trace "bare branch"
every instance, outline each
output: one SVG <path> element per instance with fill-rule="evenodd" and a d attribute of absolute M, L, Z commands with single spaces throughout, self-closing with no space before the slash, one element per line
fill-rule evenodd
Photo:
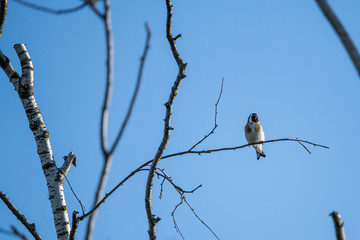
<path fill-rule="evenodd" d="M 311 153 L 307 147 L 300 141 L 298 141 L 299 144 L 305 148 L 305 150 L 307 150 L 310 155 Z"/>
<path fill-rule="evenodd" d="M 114 53 L 113 44 L 112 26 L 111 19 L 111 9 L 110 0 L 104 0 L 104 15 L 100 14 L 90 0 L 86 0 L 89 5 L 99 17 L 103 20 L 105 32 L 106 40 L 106 80 L 105 93 L 101 112 L 100 135 L 101 148 L 104 160 L 102 170 L 96 191 L 93 206 L 97 204 L 102 196 L 106 185 L 112 162 L 112 155 L 108 153 L 107 146 L 107 137 L 109 108 L 111 97 L 113 78 Z M 87 224 L 85 240 L 91 240 L 96 218 L 96 214 L 92 214 Z"/>
<path fill-rule="evenodd" d="M 210 132 L 206 135 L 199 141 L 188 150 L 190 151 L 195 148 L 195 147 L 201 143 L 212 134 L 213 134 L 215 130 L 218 126 L 217 121 L 217 107 L 221 98 L 223 90 L 223 86 L 224 78 L 222 78 L 221 88 L 219 96 L 217 102 L 215 104 L 215 113 L 214 122 L 214 126 Z"/>
<path fill-rule="evenodd" d="M 256 144 L 276 142 L 285 141 L 293 141 L 305 143 L 312 145 L 316 148 L 316 146 L 329 149 L 329 147 L 318 144 L 303 140 L 300 140 L 296 138 L 284 138 L 282 139 L 277 139 L 260 142 L 233 147 L 222 148 L 205 150 L 197 151 L 189 151 L 189 150 L 181 152 L 171 154 L 167 155 L 161 157 L 161 160 L 177 156 L 189 154 L 197 154 L 217 152 L 233 150 L 235 150 L 247 147 Z M 146 169 L 142 169 L 147 166 L 153 162 L 153 160 L 149 160 L 141 165 L 133 171 L 120 182 L 99 201 L 89 212 L 79 218 L 79 222 L 83 220 L 89 216 L 101 206 L 106 200 L 109 197 L 121 186 L 128 180 L 138 172 L 143 171 Z"/>
<path fill-rule="evenodd" d="M 28 240 L 28 238 L 18 230 L 17 229 L 15 226 L 11 226 L 11 229 L 14 235 L 19 237 L 20 239 L 24 240 Z"/>
<path fill-rule="evenodd" d="M 346 240 L 344 228 L 344 223 L 342 219 L 340 214 L 337 212 L 334 211 L 330 213 L 329 216 L 331 216 L 333 219 L 336 235 L 336 239 L 339 240 Z"/>
<path fill-rule="evenodd" d="M 82 210 L 82 214 L 85 214 L 85 208 L 82 203 L 81 201 L 77 196 L 75 192 L 72 187 L 71 183 L 70 182 L 65 175 L 65 178 L 73 194 L 79 203 Z"/>
<path fill-rule="evenodd" d="M 219 238 L 213 230 L 200 218 L 192 207 L 186 199 L 185 196 L 181 196 L 181 200 L 179 204 L 176 205 L 171 215 L 173 219 L 174 226 L 177 232 L 181 235 L 182 239 L 185 239 L 180 230 L 178 225 L 177 224 L 175 217 L 175 212 L 179 206 L 183 204 L 184 201 L 188 206 L 195 216 L 210 232 L 218 239 L 220 239 Z"/>
<path fill-rule="evenodd" d="M 24 44 L 15 44 L 15 50 L 21 63 L 22 73 L 21 79 L 11 65 L 9 59 L 0 52 L 0 65 L 13 84 L 21 101 L 28 120 L 30 129 L 34 136 L 37 148 L 37 152 L 39 156 L 44 175 L 46 180 L 51 204 L 56 232 L 59 240 L 67 240 L 69 236 L 70 232 L 69 220 L 63 187 L 63 183 L 59 179 L 59 172 L 54 159 L 49 137 L 49 133 L 46 127 L 42 116 L 34 95 L 33 86 L 34 82 L 33 73 L 33 65 L 29 54 Z"/>
<path fill-rule="evenodd" d="M 163 180 L 160 185 L 161 187 L 160 191 L 159 198 L 162 199 L 163 187 L 165 180 L 166 180 L 164 176 Z"/>
<path fill-rule="evenodd" d="M 7 0 L 0 0 L 0 37 L 1 39 L 2 32 L 6 17 L 7 11 Z"/>
<path fill-rule="evenodd" d="M 70 168 L 72 164 L 76 167 L 76 155 L 72 152 L 71 152 L 67 155 L 69 156 L 64 156 L 64 162 L 61 168 L 60 169 L 60 174 L 62 179 L 60 180 L 63 180 L 64 176 L 65 178 L 67 174 L 70 169 Z"/>
<path fill-rule="evenodd" d="M 186 193 L 192 193 L 194 192 L 201 187 L 203 186 L 201 184 L 192 190 L 188 191 L 183 190 L 183 189 L 175 184 L 174 183 L 170 176 L 169 176 L 165 173 L 164 169 L 158 168 L 159 167 L 155 168 L 158 170 L 163 174 L 161 174 L 157 172 L 155 173 L 167 180 L 177 191 L 180 195 L 184 195 Z"/>
<path fill-rule="evenodd" d="M 184 200 L 185 202 L 188 206 L 199 221 L 207 228 L 208 228 L 209 232 L 210 230 L 212 234 L 219 240 L 219 238 L 211 228 L 199 217 L 195 211 L 188 202 L 184 196 Z"/>
<path fill-rule="evenodd" d="M 109 197 L 121 186 L 129 179 L 138 172 L 141 171 L 142 171 L 142 169 L 150 163 L 152 162 L 152 160 L 143 164 L 133 171 L 118 184 L 99 201 L 89 212 L 78 218 L 80 222 L 89 216 L 90 216 L 105 202 L 108 197 Z"/>
<path fill-rule="evenodd" d="M 168 101 L 165 104 L 166 110 L 164 127 L 164 131 L 162 140 L 156 153 L 150 169 L 148 177 L 146 186 L 145 199 L 145 206 L 148 220 L 149 228 L 148 232 L 150 240 L 156 239 L 156 234 L 155 227 L 158 221 L 153 212 L 152 207 L 151 199 L 153 182 L 155 171 L 170 138 L 170 130 L 172 129 L 170 125 L 171 118 L 173 105 L 178 90 L 181 82 L 186 76 L 185 73 L 186 65 L 181 58 L 175 44 L 176 40 L 172 36 L 171 30 L 172 18 L 172 4 L 170 0 L 166 0 L 167 11 L 166 30 L 166 36 L 170 45 L 171 50 L 175 60 L 176 60 L 178 67 L 178 73 L 175 81 L 172 87 Z"/>
<path fill-rule="evenodd" d="M 320 8 L 325 16 L 328 20 L 336 32 L 342 42 L 348 53 L 359 75 L 360 75 L 360 59 L 359 52 L 358 52 L 349 35 L 329 5 L 326 0 L 316 0 L 317 3 Z"/>
<path fill-rule="evenodd" d="M 110 3 L 105 3 L 109 0 L 104 0 L 105 8 L 105 20 L 106 18 L 105 24 L 107 44 L 107 50 L 108 54 L 107 63 L 107 81 L 105 94 L 104 103 L 102 110 L 101 125 L 101 146 L 104 158 L 104 163 L 96 193 L 95 198 L 93 204 L 93 211 L 84 217 L 84 218 L 90 215 L 90 218 L 88 222 L 86 239 L 90 240 L 94 226 L 95 222 L 95 214 L 91 214 L 99 207 L 97 207 L 103 194 L 104 189 L 106 184 L 112 160 L 112 155 L 115 149 L 118 144 L 125 129 L 128 121 L 131 115 L 137 96 L 139 90 L 146 58 L 150 46 L 151 32 L 149 25 L 145 24 L 147 35 L 145 43 L 145 47 L 141 59 L 136 86 L 127 114 L 118 134 L 116 139 L 109 151 L 107 149 L 106 137 L 107 127 L 108 109 L 110 98 L 110 94 L 112 86 L 113 77 L 112 76 L 113 67 L 112 66 L 113 58 L 111 26 L 110 11 Z"/>
<path fill-rule="evenodd" d="M 106 16 L 105 18 L 105 14 L 102 14 L 95 6 L 93 2 L 95 1 L 91 0 L 85 0 L 85 1 L 90 7 L 97 16 L 102 19 L 105 20 Z"/>
<path fill-rule="evenodd" d="M 163 181 L 161 184 L 161 188 L 165 179 L 166 180 L 174 187 L 174 189 L 179 193 L 181 200 L 181 202 L 175 206 L 175 207 L 172 213 L 171 214 L 173 218 L 174 226 L 176 230 L 181 236 L 184 240 L 184 237 L 181 232 L 177 224 L 175 219 L 175 215 L 174 215 L 177 208 L 185 201 L 193 213 L 200 222 L 209 229 L 214 236 L 218 239 L 219 239 L 213 230 L 197 215 L 195 211 L 187 201 L 185 197 L 185 193 L 192 193 L 194 192 L 199 188 L 203 186 L 201 184 L 197 187 L 190 191 L 186 191 L 184 190 L 180 187 L 175 184 L 174 183 L 172 179 L 165 173 L 164 169 L 158 168 L 156 169 L 162 173 L 160 173 L 156 172 L 157 175 L 163 177 Z"/>
<path fill-rule="evenodd" d="M 202 187 L 201 183 L 198 187 L 190 191 L 185 191 L 178 186 L 174 184 L 171 178 L 165 173 L 163 169 L 157 168 L 157 170 L 161 171 L 163 175 L 161 176 L 165 178 L 171 184 L 180 195 L 181 201 L 180 203 L 176 205 L 172 213 L 171 214 L 173 218 L 174 226 L 177 231 L 181 236 L 184 240 L 184 237 L 181 232 L 177 224 L 175 219 L 175 215 L 174 215 L 177 208 L 185 201 L 188 206 L 199 221 L 210 230 L 213 235 L 218 239 L 220 239 L 218 237 L 212 229 L 197 215 L 195 211 L 191 206 L 186 199 L 184 194 L 187 193 L 191 193 L 195 192 L 198 188 Z"/>
<path fill-rule="evenodd" d="M 125 118 L 123 122 L 116 138 L 110 151 L 109 150 L 109 154 L 112 154 L 117 146 L 127 125 L 128 121 L 130 117 L 139 91 L 142 78 L 143 69 L 145 64 L 146 57 L 150 46 L 151 30 L 148 24 L 146 22 L 145 26 L 147 34 L 145 46 L 143 54 L 141 58 L 140 66 L 139 68 L 137 81 L 135 89 Z"/>
<path fill-rule="evenodd" d="M 174 227 L 178 233 L 179 233 L 183 240 L 185 240 L 184 236 L 183 236 L 177 223 L 175 217 L 175 213 L 178 207 L 183 204 L 184 199 L 182 196 L 181 199 L 180 203 L 177 204 L 171 214 L 171 215 L 173 219 Z"/>
<path fill-rule="evenodd" d="M 110 103 L 112 90 L 113 78 L 114 53 L 113 44 L 112 28 L 111 17 L 110 0 L 104 0 L 104 7 L 105 11 L 104 16 L 104 24 L 106 39 L 106 55 L 107 53 L 106 60 L 106 83 L 104 99 L 102 108 L 101 117 L 100 134 L 101 132 L 101 147 L 103 154 L 105 158 L 110 154 L 107 150 L 107 141 L 108 119 L 108 110 Z"/>
<path fill-rule="evenodd" d="M 24 6 L 37 10 L 48 13 L 53 14 L 66 14 L 73 13 L 83 8 L 88 4 L 85 2 L 81 3 L 80 5 L 72 8 L 65 9 L 61 9 L 59 10 L 46 7 L 29 2 L 22 0 L 12 0 L 19 3 Z"/>
<path fill-rule="evenodd" d="M 78 212 L 76 211 L 74 211 L 72 215 L 72 227 L 70 233 L 69 240 L 74 240 L 75 238 L 76 233 L 78 226 L 79 222 L 78 217 L 77 218 Z"/>
<path fill-rule="evenodd" d="M 0 197 L 7 206 L 16 217 L 28 230 L 34 237 L 36 240 L 40 240 L 42 239 L 36 230 L 35 224 L 30 224 L 23 214 L 22 215 L 18 209 L 13 205 L 9 198 L 7 198 L 5 194 L 1 191 L 0 192 Z"/>
<path fill-rule="evenodd" d="M 278 139 L 263 141 L 258 142 L 254 143 L 251 143 L 239 146 L 233 147 L 229 147 L 213 149 L 197 151 L 192 150 L 190 151 L 185 151 L 167 155 L 162 158 L 163 159 L 176 156 L 187 154 L 199 154 L 217 152 L 224 151 L 235 150 L 247 147 L 248 146 L 254 145 L 257 144 L 262 144 L 274 142 L 285 141 L 295 141 L 300 143 L 306 143 L 314 146 L 315 147 L 320 147 L 324 148 L 329 149 L 329 147 L 322 145 L 313 143 L 308 141 L 295 138 L 281 138 L 283 139 Z M 300 144 L 304 147 L 306 147 L 302 144 Z"/>

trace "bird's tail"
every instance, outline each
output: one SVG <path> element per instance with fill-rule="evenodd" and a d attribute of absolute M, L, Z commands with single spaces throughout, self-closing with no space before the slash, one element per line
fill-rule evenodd
<path fill-rule="evenodd" d="M 266 157 L 266 156 L 262 150 L 261 154 L 260 152 L 257 152 L 257 160 L 261 159 L 260 158 L 260 155 L 262 157 Z"/>

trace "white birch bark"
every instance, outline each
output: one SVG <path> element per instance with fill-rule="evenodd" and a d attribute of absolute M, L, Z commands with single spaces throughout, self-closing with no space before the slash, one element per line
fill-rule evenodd
<path fill-rule="evenodd" d="M 57 239 L 62 240 L 68 240 L 70 233 L 70 225 L 64 193 L 63 186 L 63 173 L 57 168 L 50 144 L 49 133 L 46 127 L 34 96 L 33 87 L 33 64 L 24 44 L 16 44 L 14 47 L 21 62 L 22 72 L 21 78 L 16 72 L 7 58 L 0 52 L 0 60 L 1 66 L 7 75 L 17 91 L 27 116 L 30 128 L 33 133 L 37 147 L 37 152 L 39 156 L 48 187 L 49 194 L 57 236 Z"/>

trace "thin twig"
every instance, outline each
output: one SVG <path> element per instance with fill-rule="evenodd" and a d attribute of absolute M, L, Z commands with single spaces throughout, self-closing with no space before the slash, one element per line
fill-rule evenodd
<path fill-rule="evenodd" d="M 174 58 L 177 63 L 178 67 L 178 73 L 175 81 L 171 89 L 170 95 L 168 100 L 165 104 L 166 110 L 163 135 L 161 142 L 155 155 L 151 166 L 147 180 L 146 186 L 145 197 L 145 206 L 148 222 L 149 227 L 148 232 L 150 240 L 156 240 L 156 232 L 155 228 L 159 218 L 155 218 L 155 214 L 153 212 L 151 200 L 153 181 L 156 169 L 159 162 L 162 156 L 168 142 L 170 138 L 170 132 L 173 128 L 170 126 L 173 104 L 179 88 L 181 81 L 186 77 L 185 72 L 186 66 L 187 64 L 183 62 L 175 44 L 176 40 L 172 36 L 171 30 L 172 18 L 172 4 L 170 0 L 166 0 L 167 11 L 166 28 L 166 35 Z"/>
<path fill-rule="evenodd" d="M 71 183 L 70 182 L 65 175 L 65 178 L 73 194 L 79 203 L 81 207 L 82 211 L 82 214 L 85 214 L 85 208 L 82 203 L 81 201 L 77 196 L 75 192 L 72 187 Z"/>
<path fill-rule="evenodd" d="M 221 88 L 219 96 L 217 102 L 215 104 L 215 113 L 214 122 L 214 126 L 211 131 L 207 134 L 199 141 L 188 150 L 190 151 L 195 148 L 195 147 L 201 143 L 212 134 L 213 134 L 215 130 L 218 126 L 217 121 L 217 107 L 221 98 L 223 90 L 223 86 L 224 78 L 222 78 Z"/>
<path fill-rule="evenodd" d="M 165 173 L 164 169 L 158 168 L 156 169 L 159 170 L 162 174 L 162 175 L 158 173 L 156 174 L 158 174 L 168 181 L 178 192 L 180 195 L 184 195 L 184 193 L 192 193 L 194 192 L 201 187 L 203 186 L 201 184 L 192 190 L 186 191 L 184 190 L 180 187 L 176 185 L 173 181 L 170 176 L 169 176 Z"/>
<path fill-rule="evenodd" d="M 19 231 L 16 227 L 12 225 L 11 228 L 12 231 L 14 235 L 19 237 L 19 238 L 23 240 L 27 240 L 29 239 L 25 236 L 27 235 L 25 235 Z"/>
<path fill-rule="evenodd" d="M 177 223 L 175 217 L 175 212 L 180 205 L 182 205 L 184 199 L 182 195 L 180 203 L 177 204 L 171 214 L 171 215 L 173 219 L 174 227 L 178 233 L 179 233 L 183 240 L 185 240 L 184 236 L 183 236 Z"/>
<path fill-rule="evenodd" d="M 16 217 L 27 229 L 33 236 L 36 240 L 40 240 L 42 239 L 36 230 L 35 224 L 30 224 L 23 214 L 21 214 L 19 210 L 15 207 L 8 197 L 1 191 L 0 192 L 0 197 L 10 210 Z"/>
<path fill-rule="evenodd" d="M 207 228 L 208 228 L 209 231 L 219 240 L 220 240 L 220 239 L 212 229 L 199 217 L 195 211 L 188 202 L 184 196 L 184 200 L 185 202 L 189 207 L 198 220 Z"/>
<path fill-rule="evenodd" d="M 336 239 L 339 240 L 346 240 L 344 228 L 344 223 L 342 219 L 340 214 L 338 212 L 334 211 L 330 213 L 329 216 L 331 216 L 333 219 L 336 235 Z"/>
<path fill-rule="evenodd" d="M 48 13 L 53 14 L 66 14 L 75 12 L 85 7 L 87 4 L 85 1 L 78 6 L 66 9 L 61 9 L 59 10 L 46 7 L 29 2 L 22 0 L 12 0 L 19 3 L 24 6 L 37 10 Z"/>
<path fill-rule="evenodd" d="M 317 3 L 321 10 L 332 26 L 341 40 L 351 59 L 360 77 L 360 59 L 359 52 L 358 52 L 349 35 L 345 29 L 340 21 L 330 7 L 326 0 L 316 0 Z"/>
<path fill-rule="evenodd" d="M 309 150 L 302 142 L 298 141 L 298 143 L 304 147 L 308 152 L 310 155 L 311 153 Z"/>
<path fill-rule="evenodd" d="M 185 191 L 181 188 L 173 183 L 172 179 L 165 173 L 163 169 L 157 168 L 157 169 L 163 173 L 164 177 L 165 180 L 165 177 L 167 181 L 172 184 L 175 189 L 180 195 L 181 201 L 177 206 L 176 204 L 175 208 L 171 214 L 173 217 L 174 224 L 175 228 L 180 234 L 183 239 L 184 239 L 184 236 L 182 235 L 180 230 L 176 222 L 174 215 L 175 212 L 179 205 L 180 206 L 184 200 L 193 213 L 200 222 L 209 229 L 216 238 L 219 239 L 213 230 L 197 215 L 195 211 L 187 201 L 184 194 L 187 193 L 192 193 L 202 186 L 201 184 L 197 187 L 190 191 Z"/>
<path fill-rule="evenodd" d="M 2 32 L 6 17 L 7 11 L 7 0 L 0 0 L 0 37 L 1 39 Z"/>
<path fill-rule="evenodd" d="M 140 66 L 139 68 L 137 80 L 135 89 L 125 118 L 123 122 L 116 138 L 108 154 L 112 154 L 117 146 L 127 125 L 129 119 L 131 115 L 139 91 L 142 78 L 143 71 L 147 54 L 150 47 L 151 30 L 148 24 L 149 23 L 145 23 L 145 26 L 147 34 L 145 46 L 143 54 L 141 58 Z"/>
<path fill-rule="evenodd" d="M 233 147 L 221 148 L 205 150 L 197 151 L 184 151 L 167 155 L 161 157 L 161 160 L 177 156 L 189 154 L 197 154 L 208 153 L 225 151 L 241 149 L 242 148 L 256 144 L 276 142 L 285 141 L 293 141 L 305 143 L 312 145 L 316 148 L 316 146 L 328 149 L 329 147 L 322 145 L 303 140 L 302 140 L 295 138 L 281 138 L 283 139 L 278 139 L 263 141 L 265 142 L 260 142 Z M 84 215 L 80 217 L 79 216 L 80 221 L 84 220 L 86 218 L 99 208 L 106 200 L 109 197 L 121 186 L 128 180 L 138 172 L 141 171 L 146 166 L 152 163 L 153 161 L 154 160 L 149 160 L 141 165 L 133 171 L 121 181 L 100 200 L 91 210 Z"/>
<path fill-rule="evenodd" d="M 165 179 L 164 177 L 160 185 L 161 187 L 160 191 L 159 198 L 162 199 L 163 187 L 164 181 L 165 183 Z M 159 176 L 159 175 L 158 174 L 158 176 Z"/>
<path fill-rule="evenodd" d="M 171 214 L 173 218 L 174 224 L 175 229 L 177 230 L 183 239 L 184 239 L 184 237 L 181 232 L 176 222 L 174 214 L 177 208 L 185 201 L 191 210 L 201 223 L 205 225 L 212 233 L 217 239 L 219 239 L 212 229 L 197 215 L 195 211 L 190 205 L 187 201 L 184 194 L 187 193 L 192 193 L 202 186 L 201 184 L 197 187 L 192 190 L 188 191 L 185 191 L 180 187 L 175 184 L 174 183 L 172 179 L 165 173 L 164 169 L 158 168 L 157 168 L 163 175 L 162 177 L 168 181 L 175 189 L 179 194 L 181 199 L 181 202 L 175 206 L 175 208 Z"/>

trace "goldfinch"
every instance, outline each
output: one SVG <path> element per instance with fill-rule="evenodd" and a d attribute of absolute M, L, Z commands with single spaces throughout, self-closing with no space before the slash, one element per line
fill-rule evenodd
<path fill-rule="evenodd" d="M 258 116 L 256 113 L 252 113 L 248 118 L 248 122 L 245 126 L 245 136 L 249 144 L 250 143 L 254 143 L 262 141 L 265 141 L 265 136 L 261 125 L 259 122 Z M 257 155 L 257 160 L 259 160 L 260 156 L 265 157 L 267 157 L 266 156 L 262 150 L 262 144 L 256 144 L 252 146 L 255 148 Z"/>

